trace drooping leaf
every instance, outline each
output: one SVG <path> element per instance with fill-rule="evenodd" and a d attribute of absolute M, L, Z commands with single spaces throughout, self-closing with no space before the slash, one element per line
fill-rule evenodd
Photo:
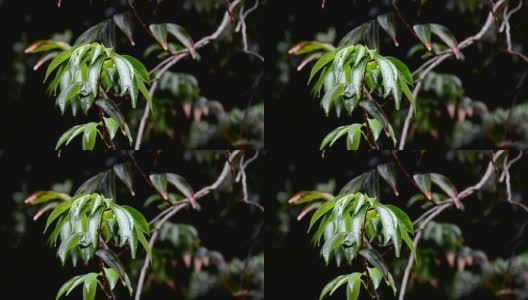
<path fill-rule="evenodd" d="M 457 208 L 459 207 L 459 199 L 458 192 L 453 184 L 450 179 L 443 175 L 436 173 L 430 173 L 430 177 L 431 181 L 439 187 L 448 195 L 452 198 Z"/>
<path fill-rule="evenodd" d="M 121 245 L 128 241 L 131 248 L 131 254 L 134 259 L 135 256 L 135 251 L 134 245 L 135 235 L 133 231 L 134 224 L 130 222 L 130 220 L 128 212 L 122 208 L 116 205 L 112 206 L 112 210 L 116 218 L 119 227 L 119 231 L 120 241 Z"/>
<path fill-rule="evenodd" d="M 103 117 L 105 127 L 108 132 L 110 139 L 112 140 L 114 139 L 116 134 L 119 129 L 119 125 L 117 121 L 114 119 L 110 117 Z"/>
<path fill-rule="evenodd" d="M 396 184 L 396 171 L 394 167 L 394 164 L 388 163 L 384 164 L 381 164 L 377 166 L 377 170 L 380 176 L 390 185 L 393 190 L 395 195 L 397 196 L 399 195 Z"/>
<path fill-rule="evenodd" d="M 357 300 L 359 297 L 360 290 L 361 284 L 361 278 L 362 274 L 360 273 L 353 273 L 348 276 L 347 293 L 347 300 Z"/>
<path fill-rule="evenodd" d="M 388 268 L 383 259 L 376 250 L 371 248 L 366 248 L 368 249 L 363 249 L 358 253 L 362 256 L 373 266 L 377 268 L 383 275 L 385 277 L 387 277 L 388 273 L 389 273 Z"/>
<path fill-rule="evenodd" d="M 46 224 L 46 226 L 44 232 L 46 232 L 49 226 L 60 216 L 71 208 L 71 201 L 65 201 L 59 205 L 52 211 L 48 217 Z"/>
<path fill-rule="evenodd" d="M 312 216 L 309 227 L 308 232 L 309 232 L 314 224 L 324 215 L 332 209 L 334 208 L 335 204 L 335 202 L 333 201 L 328 201 L 320 207 L 317 210 Z"/>
<path fill-rule="evenodd" d="M 431 28 L 429 24 L 418 24 L 413 26 L 413 28 L 418 37 L 422 43 L 426 46 L 427 50 L 431 51 Z"/>
<path fill-rule="evenodd" d="M 83 300 L 94 300 L 95 298 L 98 282 L 97 278 L 99 274 L 95 273 L 91 273 L 85 276 L 83 291 Z"/>
<path fill-rule="evenodd" d="M 374 139 L 374 141 L 377 141 L 383 129 L 383 127 L 379 121 L 375 119 L 367 118 L 368 124 Z"/>
<path fill-rule="evenodd" d="M 80 276 L 76 276 L 69 280 L 61 286 L 58 293 L 56 297 L 56 300 L 60 299 L 64 294 L 68 294 L 76 287 L 84 282 L 85 276 L 86 275 L 82 275 Z"/>
<path fill-rule="evenodd" d="M 77 82 L 70 84 L 66 89 L 62 90 L 57 99 L 57 104 L 58 104 L 62 114 L 64 114 L 65 109 L 67 104 L 70 99 L 78 95 L 83 84 L 82 82 Z"/>
<path fill-rule="evenodd" d="M 131 167 L 129 163 L 120 163 L 122 164 L 117 164 L 113 166 L 113 170 L 117 177 L 126 185 L 130 192 L 132 196 L 136 195 L 133 189 L 133 178 L 132 171 Z"/>
<path fill-rule="evenodd" d="M 168 34 L 166 25 L 164 24 L 152 24 L 148 27 L 156 39 L 162 46 L 164 50 L 168 50 L 167 39 L 167 34 Z"/>
<path fill-rule="evenodd" d="M 131 14 L 129 12 L 125 13 L 117 14 L 113 16 L 113 20 L 114 22 L 117 26 L 127 37 L 132 46 L 136 45 L 135 44 L 133 37 L 133 25 L 132 18 Z"/>
<path fill-rule="evenodd" d="M 131 69 L 130 69 L 128 61 L 121 57 L 120 55 L 114 54 L 112 57 L 114 63 L 116 67 L 117 71 L 119 75 L 119 82 L 121 93 L 122 96 L 127 90 L 128 92 L 131 88 L 132 90 L 133 83 L 133 79 L 134 75 Z"/>
<path fill-rule="evenodd" d="M 97 127 L 100 125 L 97 123 L 90 123 L 86 125 L 85 124 L 83 139 L 83 150 L 93 150 L 95 146 L 98 131 Z"/>
<path fill-rule="evenodd" d="M 368 273 L 371 279 L 374 286 L 374 289 L 377 289 L 383 277 L 383 274 L 376 268 L 375 267 L 373 268 L 368 267 Z"/>
<path fill-rule="evenodd" d="M 190 36 L 187 32 L 183 27 L 176 24 L 168 23 L 167 25 L 166 23 L 167 32 L 173 36 L 189 50 L 193 58 L 196 58 L 196 52 L 195 54 L 194 44 Z"/>
<path fill-rule="evenodd" d="M 165 174 L 151 174 L 149 177 L 152 183 L 156 189 L 162 196 L 165 200 L 168 200 L 167 187 L 167 178 Z"/>
<path fill-rule="evenodd" d="M 396 37 L 396 22 L 395 17 L 393 13 L 386 13 L 388 14 L 379 15 L 377 18 L 378 23 L 383 30 L 391 37 L 396 47 L 400 46 L 399 45 L 399 44 Z"/>
<path fill-rule="evenodd" d="M 58 249 L 57 253 L 63 265 L 65 264 L 66 259 L 67 255 L 70 250 L 78 245 L 81 237 L 82 233 L 74 233 L 64 240 L 61 243 Z"/>
<path fill-rule="evenodd" d="M 329 143 L 331 147 L 341 136 L 342 136 L 348 133 L 348 126 L 342 126 L 335 129 L 326 136 L 323 140 L 320 147 L 320 150 L 323 150 Z"/>
<path fill-rule="evenodd" d="M 431 178 L 430 174 L 416 174 L 412 177 L 417 185 L 424 194 L 430 201 L 432 199 L 431 188 Z"/>
<path fill-rule="evenodd" d="M 177 174 L 171 173 L 166 173 L 167 182 L 172 185 L 177 189 L 186 197 L 190 200 L 193 207 L 194 208 L 196 207 L 196 203 L 194 197 L 194 193 L 192 188 L 185 178 Z"/>
<path fill-rule="evenodd" d="M 109 282 L 110 286 L 110 287 L 112 290 L 114 289 L 116 284 L 119 279 L 119 275 L 117 271 L 116 271 L 112 268 L 104 268 L 104 273 Z"/>
<path fill-rule="evenodd" d="M 384 206 L 392 211 L 397 218 L 399 222 L 398 226 L 402 226 L 406 231 L 413 233 L 413 224 L 408 215 L 398 207 L 392 205 L 386 204 Z"/>
<path fill-rule="evenodd" d="M 459 55 L 458 44 L 454 36 L 447 27 L 444 26 L 439 24 L 430 24 L 430 28 L 431 32 L 437 36 L 452 49 L 457 59 L 459 58 Z"/>
<path fill-rule="evenodd" d="M 124 283 L 126 273 L 119 259 L 115 253 L 112 250 L 100 249 L 96 251 L 96 255 L 101 258 L 104 262 L 114 270 L 116 271 L 119 276 L 119 277 Z"/>
<path fill-rule="evenodd" d="M 324 287 L 320 296 L 319 300 L 323 299 L 330 291 L 335 290 L 335 289 L 337 285 L 337 288 L 347 282 L 348 278 L 349 275 L 342 275 L 337 277 L 331 281 Z"/>

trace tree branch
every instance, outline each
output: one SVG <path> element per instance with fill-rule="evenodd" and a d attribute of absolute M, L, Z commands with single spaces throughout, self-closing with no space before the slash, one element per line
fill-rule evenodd
<path fill-rule="evenodd" d="M 188 48 L 174 53 L 175 54 L 170 57 L 160 63 L 161 64 L 154 68 L 157 69 L 161 65 L 165 65 L 157 72 L 149 92 L 151 99 L 153 97 L 157 88 L 160 77 L 171 67 L 179 61 L 190 54 Z M 216 31 L 212 33 L 212 34 L 201 39 L 195 43 L 194 48 L 197 50 L 207 45 L 212 41 L 218 38 L 224 31 L 230 23 L 230 11 L 224 13 L 224 16 Z M 151 108 L 148 102 L 147 103 L 139 126 L 134 149 L 136 150 L 140 150 L 141 145 L 146 124 Z M 229 8 L 231 12 L 243 0 L 236 0 L 231 3 Z"/>
<path fill-rule="evenodd" d="M 461 42 L 458 46 L 459 51 L 473 44 L 484 36 L 494 22 L 494 15 L 499 8 L 507 1 L 505 0 L 501 0 L 496 2 L 491 11 L 489 12 L 486 20 L 480 31 L 474 35 L 467 38 Z M 430 72 L 437 66 L 448 58 L 452 57 L 455 53 L 452 49 L 448 49 L 439 53 L 428 61 L 422 65 L 430 65 L 421 73 L 413 92 L 413 98 L 416 99 L 422 86 L 422 82 L 426 75 Z M 400 140 L 399 150 L 404 150 L 410 124 L 414 112 L 412 107 L 410 107 L 406 118 Z M 421 66 L 417 69 L 423 68 Z"/>
<path fill-rule="evenodd" d="M 454 205 L 454 199 L 449 199 L 425 212 L 419 219 L 423 219 L 418 229 L 413 241 L 414 246 L 416 249 L 422 236 L 424 230 L 427 224 L 446 209 Z M 494 154 L 485 171 L 478 183 L 463 190 L 459 195 L 459 201 L 471 195 L 476 191 L 481 189 L 495 171 L 494 165 L 497 159 L 505 152 L 501 150 Z M 410 254 L 400 288 L 399 300 L 404 300 L 406 290 L 414 261 L 414 257 Z M 424 215 L 428 215 L 427 217 L 423 218 Z"/>
<path fill-rule="evenodd" d="M 163 211 L 148 223 L 151 224 L 156 224 L 154 228 L 153 233 L 149 241 L 150 248 L 153 249 L 158 238 L 161 227 L 172 217 L 182 209 L 190 205 L 190 199 L 185 199 L 176 203 Z M 231 153 L 226 161 L 220 174 L 212 184 L 201 189 L 194 195 L 196 200 L 207 195 L 218 188 L 225 180 L 230 173 L 231 168 L 230 166 L 233 159 L 242 151 L 236 150 Z M 149 267 L 149 260 L 145 259 L 138 281 L 138 284 L 136 290 L 135 300 L 140 300 L 144 283 Z"/>

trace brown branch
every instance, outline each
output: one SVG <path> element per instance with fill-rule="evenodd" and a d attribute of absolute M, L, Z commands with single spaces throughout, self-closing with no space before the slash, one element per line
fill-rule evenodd
<path fill-rule="evenodd" d="M 421 73 L 413 92 L 413 98 L 416 100 L 422 86 L 422 82 L 426 75 L 442 62 L 456 54 L 452 48 L 439 53 L 434 57 L 427 61 L 422 65 L 430 65 Z M 459 51 L 473 44 L 484 36 L 494 22 L 494 14 L 507 0 L 500 0 L 494 5 L 492 10 L 488 13 L 488 17 L 479 32 L 474 35 L 467 38 L 458 45 L 458 51 Z M 403 128 L 400 140 L 399 150 L 404 150 L 410 124 L 414 111 L 412 107 L 410 107 L 404 123 L 404 128 Z"/>
<path fill-rule="evenodd" d="M 421 222 L 413 241 L 414 246 L 416 249 L 418 245 L 426 225 L 446 209 L 453 206 L 455 203 L 454 199 L 451 199 L 444 201 L 440 204 L 435 206 L 422 215 L 419 219 L 424 219 Z M 459 195 L 459 201 L 471 195 L 481 189 L 495 171 L 494 165 L 497 160 L 504 152 L 502 150 L 495 153 L 488 165 L 485 172 L 478 183 L 463 190 Z M 403 277 L 400 289 L 399 300 L 404 300 L 406 290 L 414 261 L 414 257 L 410 255 Z M 429 217 L 423 218 L 424 215 L 428 215 Z"/>
<path fill-rule="evenodd" d="M 160 65 L 165 65 L 157 73 L 149 92 L 151 98 L 153 98 L 158 85 L 159 78 L 171 67 L 179 61 L 189 55 L 190 53 L 189 49 L 185 49 L 174 53 L 175 54 L 170 57 L 160 63 Z M 194 48 L 197 50 L 207 45 L 212 41 L 217 39 L 224 31 L 230 23 L 229 12 L 225 12 L 222 20 L 215 32 L 214 32 L 208 36 L 204 37 L 194 44 Z M 139 127 L 135 146 L 135 150 L 140 150 L 143 136 L 147 121 L 151 108 L 147 102 Z M 243 0 L 234 0 L 229 7 L 231 11 Z M 159 65 L 154 68 L 158 69 Z"/>
<path fill-rule="evenodd" d="M 161 227 L 172 217 L 182 209 L 190 205 L 190 199 L 185 199 L 176 203 L 163 211 L 148 223 L 151 224 L 156 224 L 149 242 L 150 248 L 153 249 L 158 238 Z M 220 174 L 212 184 L 203 188 L 197 192 L 194 196 L 196 200 L 207 195 L 218 188 L 225 180 L 230 173 L 231 168 L 230 167 L 231 162 L 240 152 L 240 150 L 236 150 L 231 153 L 226 161 Z M 135 300 L 140 300 L 144 283 L 149 267 L 149 260 L 145 259 L 138 281 L 136 291 Z"/>

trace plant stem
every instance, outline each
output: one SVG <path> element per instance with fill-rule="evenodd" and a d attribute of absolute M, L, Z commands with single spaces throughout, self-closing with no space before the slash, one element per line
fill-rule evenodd
<path fill-rule="evenodd" d="M 370 277 L 368 274 L 368 267 L 367 262 L 365 258 L 363 258 L 363 264 L 365 271 L 367 274 L 367 290 L 372 300 L 378 300 L 380 299 L 378 294 Z"/>
<path fill-rule="evenodd" d="M 102 283 L 103 290 L 108 300 L 116 300 L 116 298 L 113 292 L 105 272 L 103 260 L 99 257 L 98 261 L 99 267 L 101 271 L 103 279 L 103 285 Z M 101 233 L 102 235 L 102 226 L 103 218 L 101 213 L 101 217 L 98 228 L 98 234 L 97 245 L 96 249 L 100 249 L 102 238 Z"/>

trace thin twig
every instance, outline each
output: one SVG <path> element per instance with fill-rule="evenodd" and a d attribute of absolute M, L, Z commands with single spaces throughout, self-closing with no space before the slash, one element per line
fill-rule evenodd
<path fill-rule="evenodd" d="M 152 99 L 158 86 L 158 81 L 165 72 L 171 67 L 179 61 L 190 54 L 190 50 L 186 49 L 177 52 L 172 56 L 166 60 L 161 63 L 166 64 L 157 73 L 153 83 L 149 92 Z M 195 51 L 207 45 L 212 41 L 218 38 L 222 34 L 229 24 L 230 17 L 229 16 L 229 12 L 226 12 L 220 24 L 217 28 L 215 32 L 203 38 L 194 44 Z M 139 126 L 134 149 L 139 151 L 141 146 L 144 132 L 149 114 L 151 109 L 149 103 L 147 103 Z M 234 0 L 228 9 L 232 10 L 239 4 L 240 4 L 242 0 Z"/>
<path fill-rule="evenodd" d="M 153 233 L 149 241 L 150 248 L 153 248 L 158 238 L 161 227 L 173 216 L 182 209 L 190 205 L 190 199 L 184 199 L 176 203 L 163 211 L 154 218 L 149 224 L 156 224 L 154 228 Z M 230 173 L 230 166 L 231 162 L 240 152 L 240 150 L 236 150 L 231 153 L 225 163 L 221 172 L 215 181 L 210 185 L 203 188 L 197 192 L 194 196 L 196 200 L 207 195 L 218 188 L 225 180 Z M 145 259 L 138 281 L 136 291 L 135 300 L 140 300 L 144 283 L 149 267 L 149 260 Z"/>
<path fill-rule="evenodd" d="M 500 0 L 494 5 L 492 10 L 488 13 L 488 17 L 479 32 L 474 35 L 467 38 L 461 42 L 458 46 L 458 51 L 459 51 L 473 44 L 484 36 L 494 22 L 494 15 L 497 10 L 507 1 L 505 0 Z M 439 55 L 424 63 L 429 64 L 428 68 L 422 72 L 415 87 L 413 91 L 413 98 L 416 100 L 422 86 L 422 81 L 426 76 L 430 72 L 437 66 L 448 58 L 449 58 L 456 54 L 453 49 L 448 49 L 437 54 Z M 405 121 L 400 140 L 399 150 L 404 150 L 410 124 L 413 116 L 413 109 L 414 108 L 410 107 Z"/>
<path fill-rule="evenodd" d="M 467 188 L 459 194 L 459 201 L 471 195 L 481 189 L 495 171 L 494 165 L 497 160 L 505 151 L 497 151 L 493 156 L 479 182 L 474 185 Z M 428 214 L 428 217 L 424 218 L 419 227 L 413 241 L 414 247 L 417 247 L 423 233 L 422 233 L 426 225 L 437 216 L 446 209 L 454 205 L 454 199 L 451 199 L 444 201 L 440 204 L 435 206 L 425 213 L 424 215 Z M 403 277 L 400 289 L 399 300 L 404 300 L 406 290 L 414 261 L 414 257 L 410 255 Z"/>

